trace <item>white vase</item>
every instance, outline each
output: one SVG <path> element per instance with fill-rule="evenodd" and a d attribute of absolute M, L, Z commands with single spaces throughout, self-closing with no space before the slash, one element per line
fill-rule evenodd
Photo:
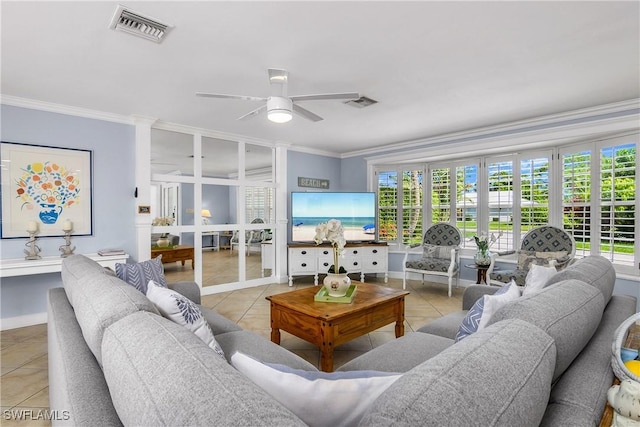
<path fill-rule="evenodd" d="M 157 246 L 162 248 L 167 247 L 170 245 L 170 241 L 169 239 L 165 237 L 161 237 L 161 238 L 157 240 L 156 244 Z"/>
<path fill-rule="evenodd" d="M 346 273 L 338 274 L 331 273 L 327 273 L 327 274 L 323 281 L 324 286 L 329 296 L 336 297 L 341 297 L 346 295 L 348 289 L 351 284 L 351 280 Z"/>

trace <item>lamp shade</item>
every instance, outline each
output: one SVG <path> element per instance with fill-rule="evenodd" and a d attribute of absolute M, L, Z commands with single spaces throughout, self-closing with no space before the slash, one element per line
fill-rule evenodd
<path fill-rule="evenodd" d="M 202 217 L 209 218 L 211 217 L 211 214 L 209 210 L 207 209 L 202 209 L 201 214 Z"/>

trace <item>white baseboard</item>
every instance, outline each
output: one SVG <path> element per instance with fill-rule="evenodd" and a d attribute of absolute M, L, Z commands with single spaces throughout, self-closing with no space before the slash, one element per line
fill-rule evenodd
<path fill-rule="evenodd" d="M 35 325 L 45 323 L 47 323 L 47 312 L 42 312 L 28 315 L 5 318 L 0 319 L 0 330 L 6 330 Z"/>

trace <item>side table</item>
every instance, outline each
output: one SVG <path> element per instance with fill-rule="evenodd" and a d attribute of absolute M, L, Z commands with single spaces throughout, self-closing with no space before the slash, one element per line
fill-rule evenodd
<path fill-rule="evenodd" d="M 486 274 L 489 267 L 488 265 L 486 266 L 481 266 L 474 263 L 475 264 L 465 264 L 465 267 L 477 270 L 477 280 L 476 284 L 480 284 L 483 282 L 488 285 Z M 494 266 L 494 271 L 496 271 L 500 270 L 500 268 L 496 266 Z"/>

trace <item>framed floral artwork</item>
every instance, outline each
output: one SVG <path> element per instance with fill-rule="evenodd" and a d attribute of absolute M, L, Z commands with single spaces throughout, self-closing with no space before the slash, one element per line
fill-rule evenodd
<path fill-rule="evenodd" d="M 2 217 L 0 223 L 1 235 L 2 239 L 28 237 L 27 228 L 37 227 L 39 237 L 64 235 L 63 227 L 72 227 L 72 235 L 92 235 L 92 154 L 90 150 L 58 148 L 10 142 L 0 142 L 0 176 L 2 188 L 1 201 Z"/>

